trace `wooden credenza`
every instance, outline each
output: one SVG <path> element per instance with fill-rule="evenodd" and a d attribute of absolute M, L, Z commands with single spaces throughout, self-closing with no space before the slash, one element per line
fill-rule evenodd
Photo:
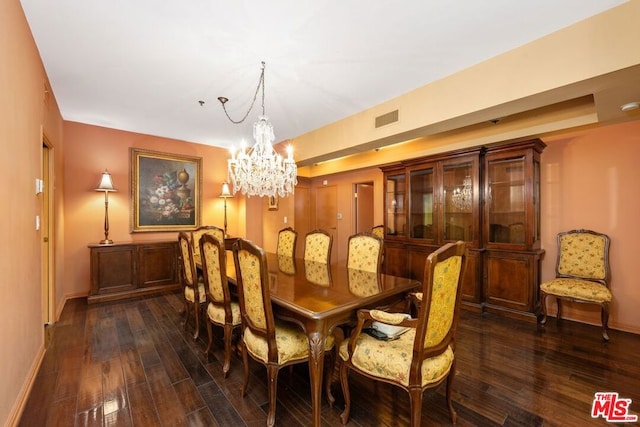
<path fill-rule="evenodd" d="M 137 242 L 119 243 L 108 245 L 93 244 L 89 245 L 90 253 L 90 269 L 91 285 L 88 299 L 89 303 L 115 300 L 159 292 L 172 291 L 180 288 L 179 249 L 176 241 L 159 241 L 157 242 Z"/>

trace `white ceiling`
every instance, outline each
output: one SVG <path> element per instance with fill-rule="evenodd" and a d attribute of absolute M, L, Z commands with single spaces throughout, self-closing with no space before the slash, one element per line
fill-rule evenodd
<path fill-rule="evenodd" d="M 227 108 L 234 121 L 243 117 L 250 105 L 258 82 L 261 61 L 266 61 L 266 112 L 275 127 L 276 142 L 295 137 L 368 108 L 611 8 L 627 0 L 538 0 L 534 1 L 488 0 L 459 1 L 443 0 L 259 0 L 216 1 L 208 0 L 20 0 L 24 9 L 62 115 L 67 120 L 216 146 L 237 145 L 241 138 L 251 140 L 251 126 L 260 113 L 260 99 L 243 125 L 233 125 L 226 117 L 216 97 L 229 97 Z"/>

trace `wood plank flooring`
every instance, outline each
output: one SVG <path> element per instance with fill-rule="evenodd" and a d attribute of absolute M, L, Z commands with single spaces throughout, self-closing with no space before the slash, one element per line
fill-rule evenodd
<path fill-rule="evenodd" d="M 224 380 L 221 367 L 222 353 L 221 332 L 217 329 L 213 356 L 205 360 L 206 331 L 196 343 L 182 327 L 182 298 L 178 293 L 143 297 L 125 301 L 87 305 L 83 298 L 68 301 L 58 322 L 53 328 L 51 341 L 21 419 L 21 426 L 261 426 L 266 422 L 267 399 L 266 372 L 263 366 L 252 362 L 248 392 L 244 398 L 239 394 L 243 376 L 241 358 L 233 355 L 230 376 Z M 565 321 L 558 325 L 554 319 L 549 319 L 546 332 L 537 331 L 536 325 L 496 316 L 463 311 L 458 332 L 457 364 L 453 395 L 459 426 L 571 426 L 608 425 L 602 418 L 592 419 L 590 413 L 595 391 L 616 391 L 621 397 L 632 399 L 631 412 L 640 413 L 640 336 L 612 330 L 610 343 L 602 343 L 599 327 Z M 400 389 L 352 374 L 352 408 L 349 426 L 404 426 L 409 424 L 408 395 Z M 276 425 L 289 427 L 308 426 L 311 422 L 308 369 L 304 364 L 280 371 Z M 442 387 L 424 393 L 422 426 L 436 426 L 450 424 Z M 332 391 L 338 402 L 331 408 L 323 397 L 322 420 L 324 426 L 339 426 L 343 401 L 336 371 Z"/>

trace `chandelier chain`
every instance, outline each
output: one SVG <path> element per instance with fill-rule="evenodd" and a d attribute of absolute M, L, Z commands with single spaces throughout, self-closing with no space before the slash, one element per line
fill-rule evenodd
<path fill-rule="evenodd" d="M 258 93 L 262 86 L 262 115 L 265 115 L 265 106 L 264 102 L 265 98 L 265 87 L 264 83 L 265 67 L 265 63 L 266 62 L 262 61 L 262 69 L 260 78 L 250 106 L 248 110 L 242 118 L 243 119 L 237 120 L 232 119 L 226 109 L 225 105 L 228 100 L 225 99 L 224 101 L 220 98 L 218 98 L 222 104 L 223 109 L 225 114 L 230 121 L 235 124 L 239 124 L 243 123 L 251 112 L 255 104 L 257 97 Z"/>

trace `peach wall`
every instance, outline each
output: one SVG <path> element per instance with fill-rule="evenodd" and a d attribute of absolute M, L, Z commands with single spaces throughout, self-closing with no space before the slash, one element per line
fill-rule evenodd
<path fill-rule="evenodd" d="M 229 153 L 224 149 L 170 139 L 71 122 L 64 122 L 66 155 L 64 167 L 65 203 L 65 263 L 64 292 L 67 297 L 87 295 L 89 288 L 89 255 L 88 244 L 95 243 L 104 238 L 104 195 L 94 191 L 102 172 L 107 168 L 118 191 L 109 195 L 109 237 L 117 242 L 163 240 L 172 240 L 178 237 L 176 232 L 130 233 L 130 172 L 129 149 L 133 147 L 168 153 L 201 157 L 203 170 L 201 223 L 223 227 L 224 219 L 224 202 L 219 196 L 222 184 L 227 179 L 226 162 Z M 237 197 L 227 199 L 227 211 L 228 233 L 238 235 L 239 209 L 244 207 Z"/>
<path fill-rule="evenodd" d="M 628 123 L 567 133 L 543 139 L 548 144 L 542 156 L 542 244 L 546 252 L 542 265 L 542 281 L 554 277 L 557 252 L 556 236 L 558 232 L 578 228 L 587 228 L 608 234 L 611 239 L 610 259 L 612 272 L 611 285 L 613 294 L 610 322 L 611 328 L 640 333 L 640 291 L 636 273 L 637 251 L 635 246 L 640 240 L 640 203 L 638 188 L 640 181 L 640 120 Z M 566 304 L 563 316 L 590 323 L 599 324 L 599 311 L 580 304 Z M 555 304 L 550 304 L 550 312 L 555 313 Z"/>
<path fill-rule="evenodd" d="M 47 137 L 54 149 L 54 173 L 60 172 L 62 149 L 62 120 L 55 98 L 51 93 L 45 98 L 45 87 L 48 83 L 38 52 L 18 0 L 0 1 L 0 130 L 0 176 L 3 207 L 0 211 L 0 231 L 4 244 L 0 246 L 0 301 L 2 305 L 0 320 L 2 327 L 0 360 L 0 425 L 13 425 L 18 419 L 31 384 L 44 353 L 44 338 L 42 306 L 41 261 L 41 232 L 35 229 L 35 217 L 42 214 L 42 196 L 35 193 L 35 180 L 42 177 L 41 160 L 43 134 Z M 63 215 L 61 204 L 62 187 L 55 189 L 53 210 L 59 218 Z M 62 274 L 61 265 L 54 265 L 54 274 Z M 59 224 L 53 223 L 52 228 L 60 233 Z M 62 238 L 56 249 L 63 247 Z"/>

